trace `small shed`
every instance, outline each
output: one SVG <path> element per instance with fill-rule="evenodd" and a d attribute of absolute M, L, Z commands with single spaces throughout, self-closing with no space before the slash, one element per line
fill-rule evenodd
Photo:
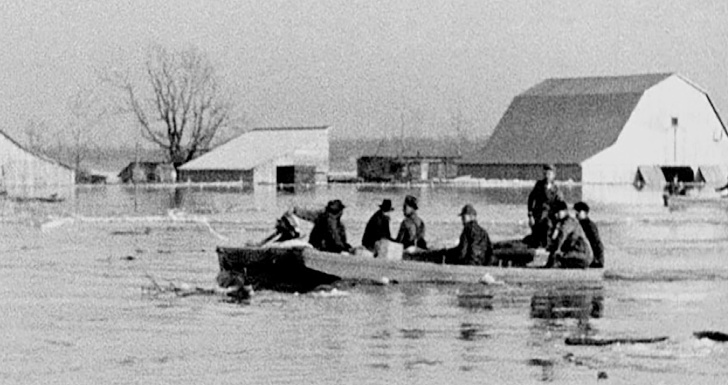
<path fill-rule="evenodd" d="M 357 175 L 360 180 L 371 182 L 402 182 L 425 181 L 451 179 L 457 177 L 457 156 L 437 155 L 404 155 L 400 156 L 363 156 L 357 159 Z"/>
<path fill-rule="evenodd" d="M 291 127 L 257 128 L 243 134 L 219 146 L 207 153 L 179 167 L 179 180 L 194 182 L 241 182 L 248 185 L 263 184 L 288 185 L 295 184 L 326 184 L 329 170 L 329 126 L 316 126 L 314 127 Z"/>
<path fill-rule="evenodd" d="M 176 173 L 172 164 L 163 162 L 141 161 L 136 161 L 128 164 L 118 175 L 119 178 L 122 183 L 174 183 L 176 180 Z"/>

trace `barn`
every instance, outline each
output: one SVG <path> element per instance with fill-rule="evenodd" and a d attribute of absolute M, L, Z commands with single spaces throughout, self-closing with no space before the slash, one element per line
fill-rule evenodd
<path fill-rule="evenodd" d="M 0 192 L 6 193 L 10 190 L 10 195 L 28 195 L 25 193 L 31 193 L 28 187 L 35 191 L 44 190 L 55 193 L 54 188 L 64 186 L 73 186 L 75 182 L 75 171 L 71 168 L 39 154 L 34 153 L 26 149 L 20 144 L 0 130 Z"/>
<path fill-rule="evenodd" d="M 587 183 L 662 183 L 676 175 L 685 182 L 723 183 L 728 173 L 728 133 L 708 94 L 702 88 L 679 74 L 661 73 L 625 76 L 547 79 L 515 97 L 482 150 L 463 159 L 458 166 L 458 174 L 487 179 L 539 179 L 542 173 L 541 166 L 546 163 L 556 164 L 558 170 L 557 179 Z"/>
<path fill-rule="evenodd" d="M 194 182 L 241 182 L 246 185 L 267 184 L 315 184 L 326 183 L 329 170 L 329 126 L 318 126 L 316 127 L 296 127 L 256 128 L 233 139 L 205 154 L 181 166 L 178 170 L 178 180 Z"/>

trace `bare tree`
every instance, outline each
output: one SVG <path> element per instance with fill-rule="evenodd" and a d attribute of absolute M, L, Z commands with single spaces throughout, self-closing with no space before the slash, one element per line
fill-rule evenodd
<path fill-rule="evenodd" d="M 114 84 L 122 90 L 124 95 L 124 109 L 132 114 L 141 127 L 142 137 L 164 150 L 175 169 L 192 159 L 202 151 L 208 150 L 218 130 L 230 123 L 232 107 L 229 96 L 224 93 L 214 68 L 204 53 L 193 48 L 177 51 L 170 51 L 160 46 L 155 46 L 150 49 L 145 64 L 143 86 L 135 84 L 128 74 L 115 73 L 113 78 Z"/>
<path fill-rule="evenodd" d="M 469 140 L 467 132 L 467 127 L 471 124 L 469 120 L 465 118 L 461 108 L 457 107 L 455 110 L 450 112 L 449 126 L 454 134 L 454 153 L 458 156 L 462 156 L 463 147 Z"/>
<path fill-rule="evenodd" d="M 68 109 L 70 112 L 70 117 L 68 123 L 68 127 L 65 133 L 66 148 L 70 157 L 70 161 L 80 177 L 83 164 L 94 150 L 99 150 L 99 140 L 102 134 L 99 126 L 103 119 L 107 114 L 99 97 L 96 86 L 92 88 L 81 88 L 68 100 Z"/>
<path fill-rule="evenodd" d="M 49 127 L 46 121 L 35 117 L 29 118 L 24 127 L 25 143 L 29 150 L 37 154 L 46 154 L 49 148 L 48 145 L 48 138 L 52 136 L 50 132 Z"/>

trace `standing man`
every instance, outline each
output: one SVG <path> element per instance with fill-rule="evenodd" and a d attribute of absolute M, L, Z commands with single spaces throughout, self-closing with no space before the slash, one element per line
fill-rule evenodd
<path fill-rule="evenodd" d="M 594 259 L 590 266 L 592 268 L 604 268 L 604 247 L 596 225 L 589 217 L 590 207 L 584 202 L 578 202 L 573 207 L 577 215 L 579 221 L 592 249 Z"/>
<path fill-rule="evenodd" d="M 405 251 L 413 246 L 420 249 L 427 249 L 427 244 L 425 240 L 425 223 L 417 216 L 418 202 L 416 197 L 408 195 L 405 198 L 403 207 L 404 219 L 400 227 L 396 241 L 397 242 L 402 244 Z"/>
<path fill-rule="evenodd" d="M 558 201 L 552 205 L 552 211 L 555 217 L 555 223 L 548 261 L 545 267 L 576 268 L 586 268 L 590 266 L 593 260 L 593 253 L 588 240 L 579 222 L 574 218 L 569 215 L 568 206 L 564 201 Z"/>
<path fill-rule="evenodd" d="M 320 213 L 315 219 L 313 228 L 310 235 L 309 242 L 315 249 L 328 252 L 337 253 L 347 252 L 352 254 L 353 248 L 347 242 L 346 231 L 341 219 L 345 207 L 339 199 L 329 201 L 323 213 Z"/>
<path fill-rule="evenodd" d="M 493 252 L 491 243 L 488 234 L 477 222 L 477 213 L 472 205 L 468 204 L 463 207 L 460 215 L 463 226 L 463 230 L 458 244 L 455 248 L 448 250 L 445 262 L 447 264 L 470 265 L 480 265 L 487 266 L 493 264 Z"/>
<path fill-rule="evenodd" d="M 550 230 L 554 227 L 550 219 L 550 212 L 556 202 L 563 202 L 563 198 L 555 182 L 556 172 L 554 166 L 549 164 L 543 167 L 544 178 L 536 182 L 536 183 L 529 195 L 527 204 L 529 225 L 531 228 L 531 234 L 529 238 L 529 246 L 534 247 L 548 247 L 549 237 Z"/>
<path fill-rule="evenodd" d="M 374 213 L 367 223 L 362 239 L 362 246 L 368 250 L 376 254 L 376 243 L 383 239 L 392 240 L 390 229 L 390 215 L 393 210 L 391 199 L 384 199 L 378 211 Z"/>

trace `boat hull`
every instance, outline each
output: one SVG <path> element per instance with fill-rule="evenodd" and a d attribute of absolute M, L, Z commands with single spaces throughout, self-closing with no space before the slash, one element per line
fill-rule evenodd
<path fill-rule="evenodd" d="M 368 283 L 413 283 L 446 284 L 475 283 L 480 282 L 487 275 L 489 280 L 503 283 L 508 285 L 589 288 L 600 287 L 604 273 L 599 269 L 565 269 L 509 268 L 490 266 L 474 266 L 448 265 L 408 260 L 388 260 L 355 255 L 345 255 L 322 252 L 308 247 L 278 248 L 249 248 L 219 247 L 217 250 L 220 264 L 221 276 L 238 275 L 253 287 L 287 291 L 306 291 L 341 280 Z"/>

